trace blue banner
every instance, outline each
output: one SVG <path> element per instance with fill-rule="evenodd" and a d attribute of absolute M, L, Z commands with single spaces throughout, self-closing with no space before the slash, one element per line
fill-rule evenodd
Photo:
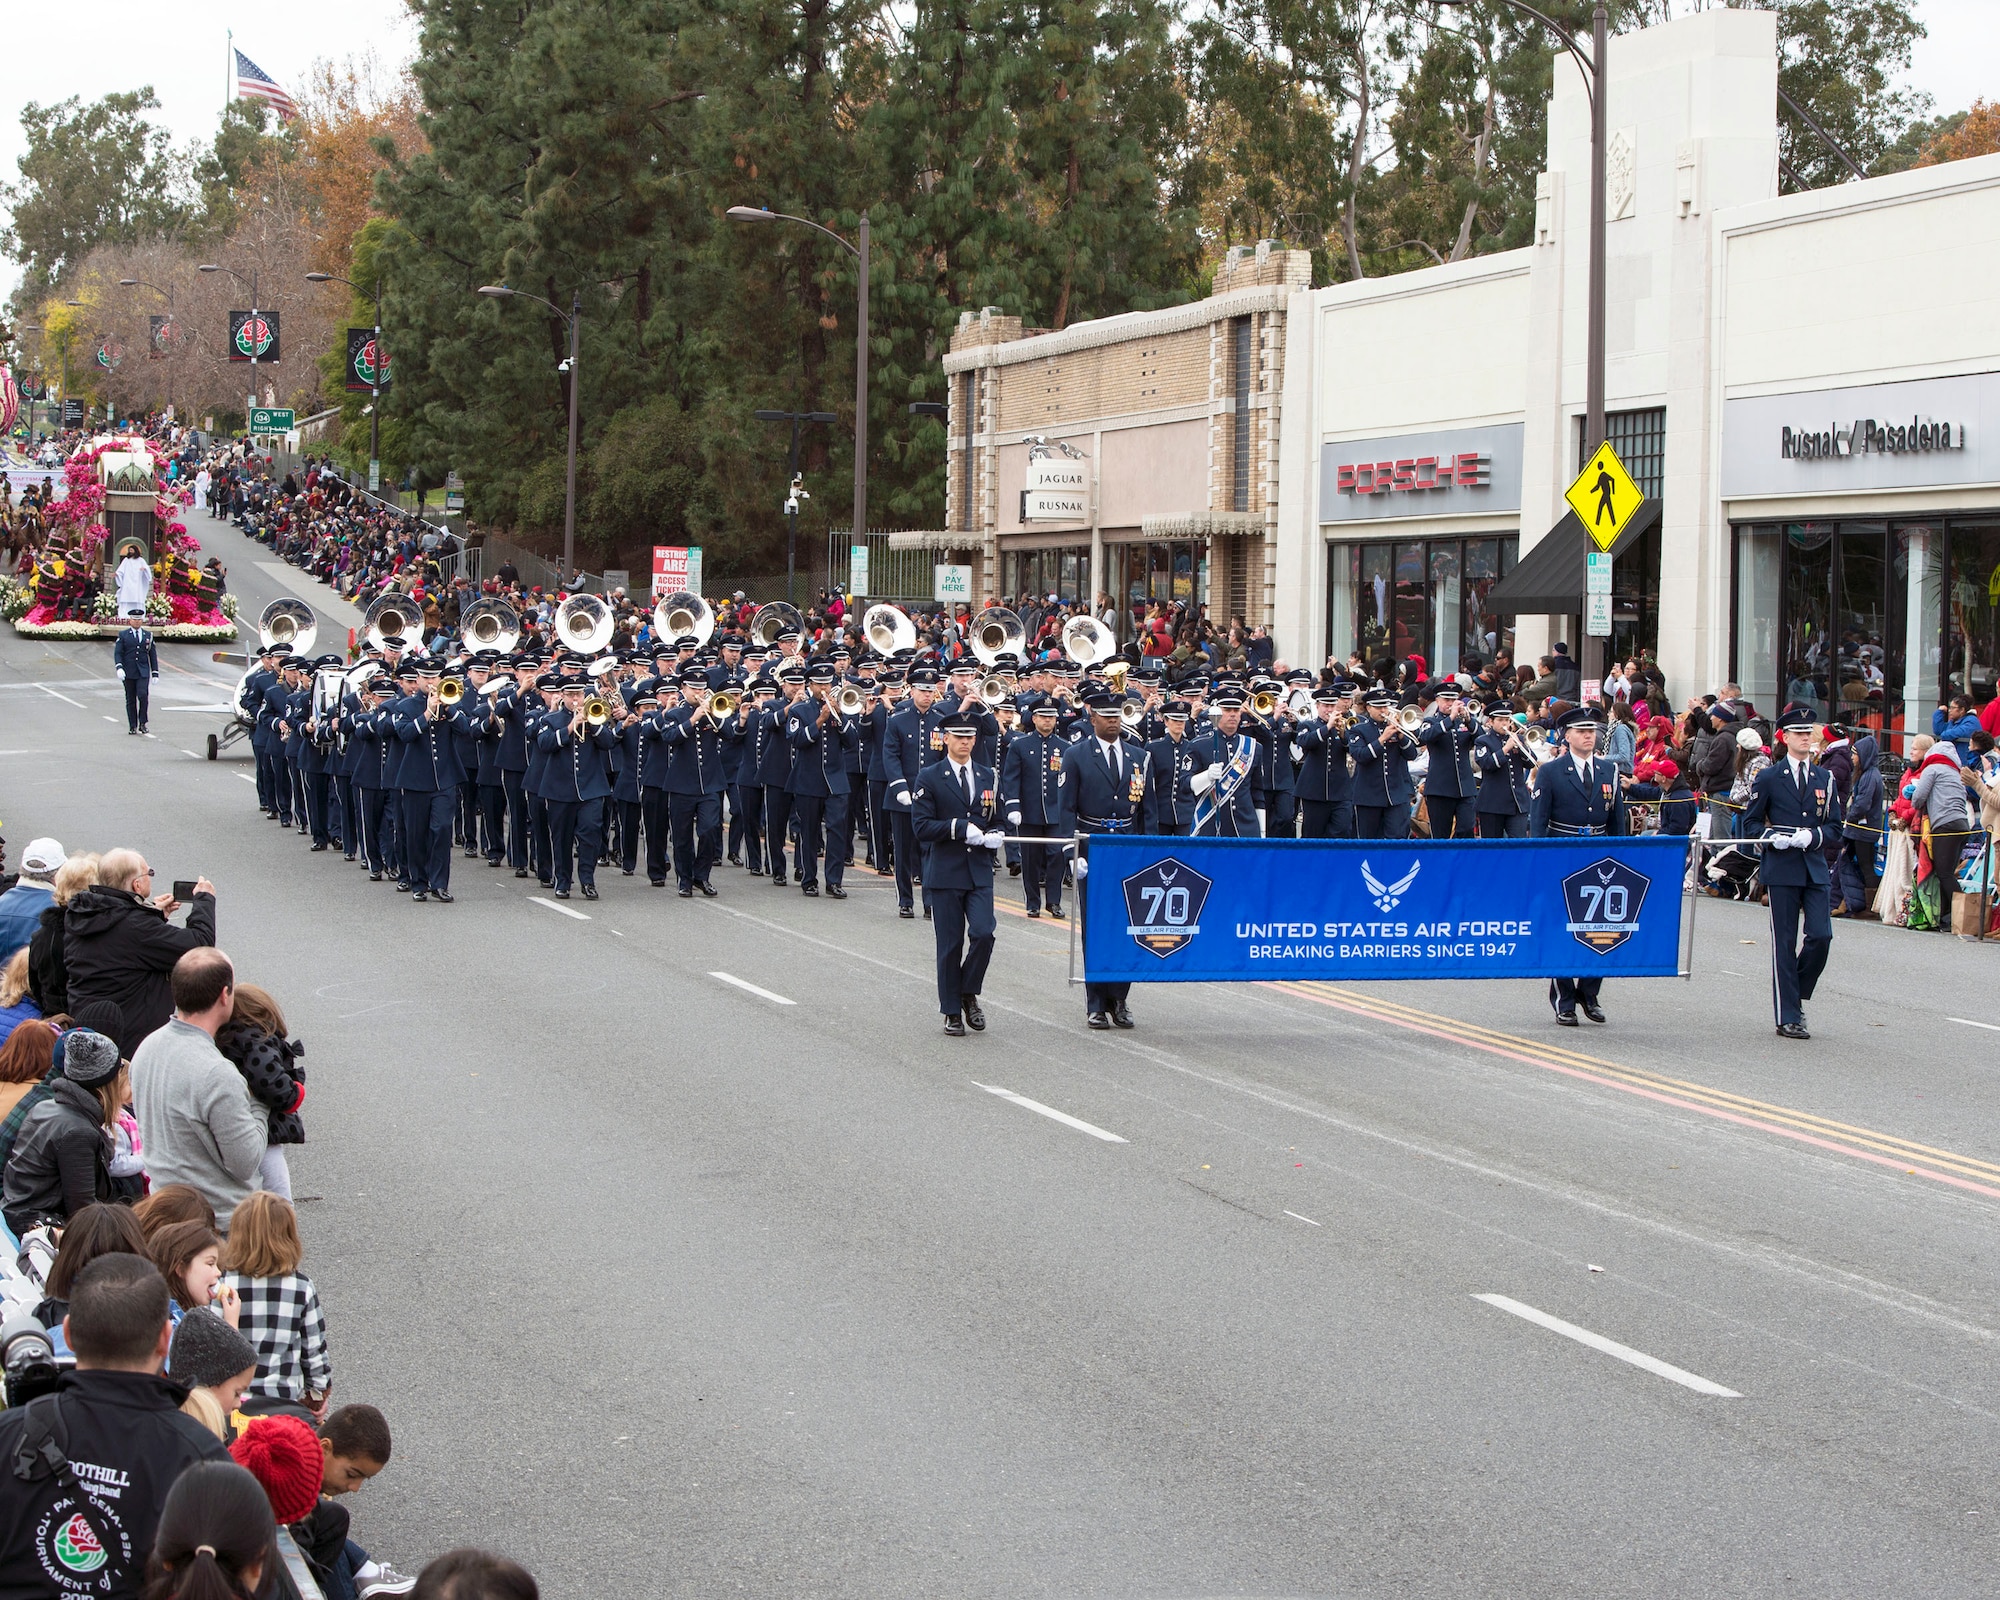
<path fill-rule="evenodd" d="M 1479 841 L 1241 840 L 1107 834 L 1090 838 L 1082 935 L 1085 973 L 1090 982 L 1677 976 L 1680 972 L 1687 840 L 1678 837 L 1578 838 Z"/>

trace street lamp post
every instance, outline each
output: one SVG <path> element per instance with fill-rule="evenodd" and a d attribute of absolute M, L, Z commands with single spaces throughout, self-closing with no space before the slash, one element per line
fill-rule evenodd
<path fill-rule="evenodd" d="M 725 214 L 733 220 L 749 223 L 784 221 L 806 226 L 834 240 L 856 258 L 858 264 L 853 538 L 856 545 L 865 541 L 867 508 L 869 320 L 870 267 L 870 219 L 865 210 L 859 217 L 858 245 L 818 223 L 805 218 L 749 206 L 731 206 Z"/>
<path fill-rule="evenodd" d="M 250 289 L 251 300 L 249 334 L 251 376 L 250 381 L 250 393 L 246 402 L 245 435 L 249 435 L 250 412 L 257 406 L 255 369 L 258 363 L 258 331 L 261 321 L 258 268 L 254 267 L 248 280 L 233 269 L 216 264 L 199 264 L 197 270 L 203 273 L 225 272 Z"/>
<path fill-rule="evenodd" d="M 1585 438 L 1581 460 L 1587 462 L 1605 440 L 1606 348 L 1606 205 L 1608 90 L 1608 13 L 1606 0 L 1595 0 L 1592 15 L 1591 53 L 1586 57 L 1579 41 L 1568 29 L 1524 0 L 1504 0 L 1506 4 L 1544 24 L 1582 69 L 1590 94 L 1591 136 L 1590 226 L 1588 261 Z M 1604 644 L 1596 636 L 1586 634 L 1580 645 L 1579 665 L 1585 681 L 1601 681 L 1604 675 Z M 1465 6 L 1474 0 L 1437 0 L 1444 6 Z"/>
<path fill-rule="evenodd" d="M 565 320 L 569 336 L 569 356 L 562 366 L 568 376 L 568 444 L 563 568 L 567 579 L 575 577 L 574 549 L 578 431 L 578 395 L 580 372 L 580 291 L 573 292 L 571 311 L 567 313 L 547 299 L 501 285 L 485 285 L 475 291 L 480 295 L 495 298 L 519 297 L 537 301 Z"/>
<path fill-rule="evenodd" d="M 837 420 L 835 413 L 821 412 L 796 412 L 777 410 L 758 410 L 753 414 L 757 420 L 769 422 L 786 422 L 790 424 L 790 444 L 788 456 L 788 497 L 785 506 L 788 524 L 787 604 L 796 605 L 795 586 L 798 499 L 800 494 L 799 483 L 800 428 L 807 423 L 831 423 Z"/>
<path fill-rule="evenodd" d="M 377 271 L 374 290 L 374 317 L 375 379 L 371 385 L 369 483 L 370 493 L 380 491 L 379 431 L 381 399 L 380 381 L 384 368 L 381 304 L 381 273 Z M 315 283 L 337 281 L 356 288 L 351 279 L 323 272 L 308 272 L 306 279 Z"/>

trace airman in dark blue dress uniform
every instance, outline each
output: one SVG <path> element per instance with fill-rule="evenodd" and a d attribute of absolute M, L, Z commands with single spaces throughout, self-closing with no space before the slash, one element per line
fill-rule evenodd
<path fill-rule="evenodd" d="M 1772 932 L 1773 1000 L 1777 1036 L 1798 1040 L 1810 1039 L 1802 1003 L 1811 998 L 1829 957 L 1831 944 L 1830 875 L 1824 852 L 1828 843 L 1841 837 L 1843 826 L 1832 772 L 1811 765 L 1810 742 L 1819 720 L 1809 708 L 1794 704 L 1781 711 L 1775 723 L 1785 743 L 1785 754 L 1752 779 L 1750 800 L 1741 817 L 1741 837 L 1763 840 L 1759 877 L 1767 892 Z"/>
<path fill-rule="evenodd" d="M 1625 836 L 1631 831 L 1617 765 L 1593 754 L 1599 726 L 1597 708 L 1587 704 L 1571 708 L 1560 717 L 1558 727 L 1567 747 L 1537 769 L 1529 832 L 1531 837 Z M 1598 1002 L 1603 978 L 1593 976 L 1578 978 L 1557 978 L 1550 981 L 1550 999 L 1559 1025 L 1576 1027 L 1578 1007 L 1592 1022 L 1603 1023 L 1606 1018 Z"/>
<path fill-rule="evenodd" d="M 1007 809 L 1008 831 L 1040 838 L 1054 838 L 1059 816 L 1062 760 L 1067 744 L 1057 736 L 1058 709 L 1053 702 L 1033 695 L 1021 696 L 1029 728 L 1011 738 L 1001 767 L 1000 785 Z M 1022 847 L 1023 889 L 1028 917 L 1039 918 L 1045 904 L 1050 916 L 1062 916 L 1062 886 L 1066 853 L 1060 846 L 1028 843 Z"/>
<path fill-rule="evenodd" d="M 1085 696 L 1092 730 L 1069 747 L 1064 756 L 1057 830 L 1060 836 L 1153 831 L 1150 759 L 1143 746 L 1123 740 L 1118 697 L 1100 688 Z M 1128 1004 L 1130 982 L 1086 983 L 1087 1022 L 1094 1029 L 1134 1027 Z M 1075 871 L 1080 915 L 1087 905 L 1088 839 L 1079 842 Z"/>
<path fill-rule="evenodd" d="M 1527 838 L 1533 794 L 1529 779 L 1536 767 L 1536 758 L 1528 748 L 1507 701 L 1495 700 L 1486 708 L 1487 727 L 1473 744 L 1473 761 L 1480 778 L 1474 801 L 1477 833 L 1480 838 Z"/>
<path fill-rule="evenodd" d="M 1455 679 L 1445 679 L 1436 683 L 1433 710 L 1417 730 L 1417 740 L 1430 752 L 1424 784 L 1426 810 L 1432 839 L 1473 838 L 1478 780 L 1471 752 L 1480 733 Z"/>
<path fill-rule="evenodd" d="M 999 774 L 972 759 L 981 723 L 967 711 L 947 715 L 940 724 L 946 746 L 945 759 L 922 768 L 912 793 L 913 827 L 926 849 L 923 874 L 933 913 L 939 1003 L 946 1035 L 962 1037 L 968 1028 L 982 1032 L 986 1021 L 978 1000 L 994 946 L 996 925 L 993 891 L 995 855 L 1004 847 Z"/>

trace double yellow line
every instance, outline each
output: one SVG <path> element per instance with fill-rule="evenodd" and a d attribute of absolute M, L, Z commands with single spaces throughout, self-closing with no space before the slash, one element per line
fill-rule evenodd
<path fill-rule="evenodd" d="M 1898 1137 L 1601 1058 L 1403 1005 L 1372 993 L 1324 982 L 1274 982 L 1265 986 L 1311 1001 L 1437 1038 L 1878 1165 L 2000 1199 L 2000 1165 Z"/>

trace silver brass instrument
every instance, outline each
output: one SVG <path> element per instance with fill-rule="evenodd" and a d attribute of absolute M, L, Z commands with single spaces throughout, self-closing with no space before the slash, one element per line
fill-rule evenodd
<path fill-rule="evenodd" d="M 1127 728 L 1137 728 L 1144 720 L 1146 713 L 1142 702 L 1128 699 L 1122 702 L 1119 709 L 1120 722 Z"/>
<path fill-rule="evenodd" d="M 759 646 L 767 648 L 777 643 L 779 634 L 788 629 L 804 632 L 804 618 L 796 607 L 782 602 L 768 602 L 756 608 L 751 620 L 749 630 L 752 641 Z"/>
<path fill-rule="evenodd" d="M 1425 720 L 1424 714 L 1416 706 L 1405 706 L 1398 710 L 1395 720 L 1397 726 L 1406 735 L 1413 739 Z"/>
<path fill-rule="evenodd" d="M 974 617 L 970 631 L 970 646 L 982 665 L 991 668 L 1003 654 L 1022 655 L 1025 647 L 1025 626 L 1021 618 L 1009 608 L 990 607 Z"/>
<path fill-rule="evenodd" d="M 842 684 L 829 700 L 840 716 L 857 716 L 863 713 L 867 705 L 866 697 L 859 688 L 851 684 Z"/>
<path fill-rule="evenodd" d="M 594 678 L 599 678 L 616 670 L 620 663 L 615 655 L 608 654 L 599 657 L 588 664 L 585 670 L 587 675 Z"/>
<path fill-rule="evenodd" d="M 520 618 L 515 608 L 505 600 L 489 596 L 475 601 L 461 616 L 460 635 L 469 649 L 505 654 L 512 651 L 520 638 Z"/>
<path fill-rule="evenodd" d="M 573 594 L 557 608 L 552 628 L 558 643 L 577 655 L 594 656 L 609 644 L 615 627 L 615 620 L 608 604 L 599 596 L 587 593 Z"/>
<path fill-rule="evenodd" d="M 1315 703 L 1310 692 L 1304 688 L 1297 688 L 1285 702 L 1285 708 L 1295 719 L 1303 721 L 1311 719 L 1314 714 Z"/>
<path fill-rule="evenodd" d="M 1013 698 L 1005 681 L 997 675 L 989 675 L 981 680 L 977 687 L 978 696 L 988 707 L 997 707 Z"/>
<path fill-rule="evenodd" d="M 337 667 L 320 668 L 315 674 L 312 687 L 312 707 L 310 735 L 316 747 L 326 749 L 332 742 L 332 732 L 326 722 L 339 713 L 346 685 L 346 671 Z"/>
<path fill-rule="evenodd" d="M 302 599 L 284 598 L 273 602 L 261 613 L 258 624 L 259 639 L 262 646 L 285 645 L 295 654 L 304 654 L 310 650 L 316 638 L 317 622 L 313 608 Z"/>
<path fill-rule="evenodd" d="M 1061 641 L 1064 653 L 1079 666 L 1087 667 L 1108 660 L 1117 653 L 1117 641 L 1111 630 L 1092 616 L 1074 617 L 1063 629 Z"/>
<path fill-rule="evenodd" d="M 422 632 L 422 608 L 408 596 L 392 593 L 380 596 L 368 606 L 363 619 L 364 632 L 368 645 L 375 649 L 408 649 Z"/>
<path fill-rule="evenodd" d="M 714 630 L 715 618 L 713 611 L 699 595 L 684 591 L 669 594 L 656 605 L 653 612 L 653 626 L 655 634 L 662 642 L 673 643 L 686 636 L 693 636 L 698 647 L 707 643 Z"/>
<path fill-rule="evenodd" d="M 871 647 L 885 658 L 900 651 L 914 649 L 917 635 L 914 623 L 899 607 L 885 603 L 878 603 L 869 607 L 863 618 L 863 632 Z"/>
<path fill-rule="evenodd" d="M 344 687 L 347 692 L 360 693 L 378 676 L 382 673 L 382 666 L 377 662 L 370 660 L 359 663 L 344 673 Z"/>

